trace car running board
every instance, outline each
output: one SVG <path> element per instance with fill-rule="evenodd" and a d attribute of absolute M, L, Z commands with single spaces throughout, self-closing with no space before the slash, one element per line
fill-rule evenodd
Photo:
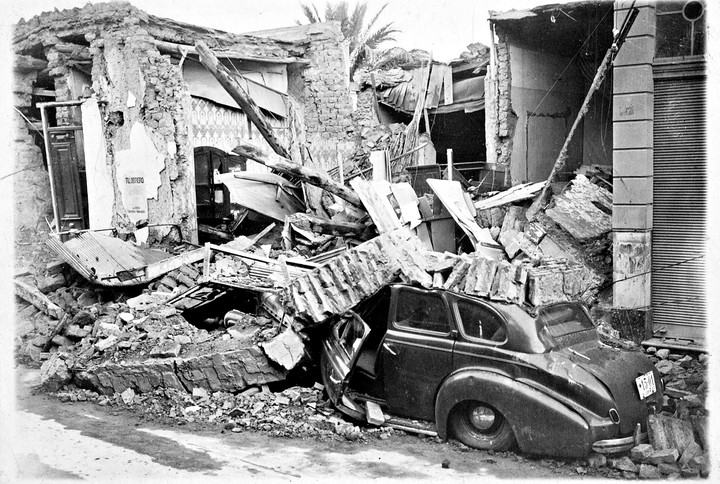
<path fill-rule="evenodd" d="M 385 420 L 384 426 L 413 433 L 431 436 L 437 436 L 435 424 L 430 422 L 407 419 L 393 416 L 388 414 L 384 414 Z"/>

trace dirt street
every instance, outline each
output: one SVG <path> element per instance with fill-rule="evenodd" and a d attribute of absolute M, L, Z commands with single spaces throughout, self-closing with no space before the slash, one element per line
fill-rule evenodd
<path fill-rule="evenodd" d="M 385 440 L 373 439 L 368 442 L 343 442 L 279 438 L 248 431 L 236 433 L 207 425 L 160 426 L 155 422 L 147 422 L 139 412 L 85 402 L 62 403 L 55 396 L 32 390 L 38 379 L 37 371 L 19 368 L 17 372 L 17 413 L 15 434 L 10 447 L 5 440 L 4 447 L 17 467 L 16 477 L 6 469 L 1 480 L 48 479 L 81 479 L 93 481 L 141 480 L 158 481 L 233 479 L 237 478 L 278 481 L 325 480 L 341 478 L 362 479 L 475 479 L 479 477 L 509 479 L 530 477 L 535 478 L 580 477 L 573 462 L 566 465 L 550 460 L 530 460 L 513 453 L 490 454 L 465 448 L 454 442 L 442 443 L 433 439 L 411 435 L 393 435 Z"/>

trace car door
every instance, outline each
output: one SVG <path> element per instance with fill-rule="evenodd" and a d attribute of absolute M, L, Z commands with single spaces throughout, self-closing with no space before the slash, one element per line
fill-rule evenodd
<path fill-rule="evenodd" d="M 454 349 L 453 368 L 458 369 L 470 366 L 480 366 L 489 370 L 506 371 L 508 367 L 507 357 L 497 350 L 507 344 L 507 324 L 502 316 L 487 304 L 468 298 L 455 297 L 452 302 L 459 334 Z"/>
<path fill-rule="evenodd" d="M 370 331 L 369 327 L 355 312 L 349 311 L 330 327 L 328 336 L 323 339 L 321 361 L 321 370 L 326 389 L 332 402 L 337 406 L 341 401 L 350 376 L 350 371 L 358 357 L 361 348 Z"/>
<path fill-rule="evenodd" d="M 429 420 L 434 420 L 434 401 L 438 386 L 452 369 L 452 356 L 455 331 L 449 314 L 447 301 L 439 293 L 411 287 L 398 287 L 394 295 L 391 305 L 391 316 L 388 322 L 388 330 L 381 348 L 384 365 L 384 378 L 386 401 L 389 412 L 397 416 Z"/>

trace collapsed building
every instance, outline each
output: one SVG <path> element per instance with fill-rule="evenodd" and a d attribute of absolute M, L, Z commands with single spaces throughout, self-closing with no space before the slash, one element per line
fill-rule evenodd
<path fill-rule="evenodd" d="M 461 292 L 521 306 L 530 312 L 553 301 L 582 300 L 593 308 L 606 337 L 684 349 L 702 346 L 702 304 L 693 301 L 693 321 L 676 322 L 689 300 L 664 302 L 668 279 L 658 277 L 682 262 L 689 292 L 698 284 L 702 257 L 677 250 L 683 261 L 668 260 L 667 204 L 676 188 L 665 173 L 681 145 L 694 154 L 687 167 L 693 201 L 704 199 L 702 123 L 684 125 L 685 138 L 669 137 L 671 118 L 652 117 L 680 100 L 702 115 L 696 91 L 704 79 L 702 58 L 678 61 L 663 40 L 663 16 L 678 15 L 669 7 L 641 6 L 639 16 L 657 16 L 657 24 L 636 20 L 614 62 L 614 70 L 585 106 L 584 101 L 626 15 L 626 7 L 598 1 L 491 14 L 491 26 L 498 42 L 489 48 L 472 43 L 463 58 L 447 64 L 432 61 L 426 53 L 394 51 L 347 79 L 346 47 L 336 24 L 316 24 L 237 35 L 150 16 L 124 2 L 43 14 L 16 26 L 16 231 L 19 242 L 44 239 L 61 261 L 42 266 L 42 277 L 25 266 L 15 271 L 21 352 L 43 364 L 45 385 L 56 390 L 71 381 L 108 395 L 159 390 L 234 392 L 283 380 L 311 360 L 314 331 L 394 281 Z M 698 207 L 689 202 L 682 233 L 701 246 Z M 567 158 L 559 172 L 557 158 L 567 144 Z M 585 116 L 577 131 L 568 136 L 580 112 Z M 702 13 L 688 25 L 701 30 Z"/>

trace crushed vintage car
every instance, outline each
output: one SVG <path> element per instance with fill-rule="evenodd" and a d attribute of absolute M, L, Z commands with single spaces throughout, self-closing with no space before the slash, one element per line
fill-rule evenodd
<path fill-rule="evenodd" d="M 516 304 L 504 304 L 437 289 L 430 290 L 393 283 L 330 324 L 322 341 L 321 370 L 326 388 L 336 408 L 352 418 L 443 438 L 453 437 L 476 449 L 507 450 L 516 444 L 523 453 L 582 458 L 593 450 L 604 453 L 622 452 L 647 439 L 647 416 L 662 406 L 662 381 L 652 362 L 641 353 L 618 349 L 602 343 L 584 305 L 577 303 L 557 303 L 539 309 L 535 318 Z"/>

